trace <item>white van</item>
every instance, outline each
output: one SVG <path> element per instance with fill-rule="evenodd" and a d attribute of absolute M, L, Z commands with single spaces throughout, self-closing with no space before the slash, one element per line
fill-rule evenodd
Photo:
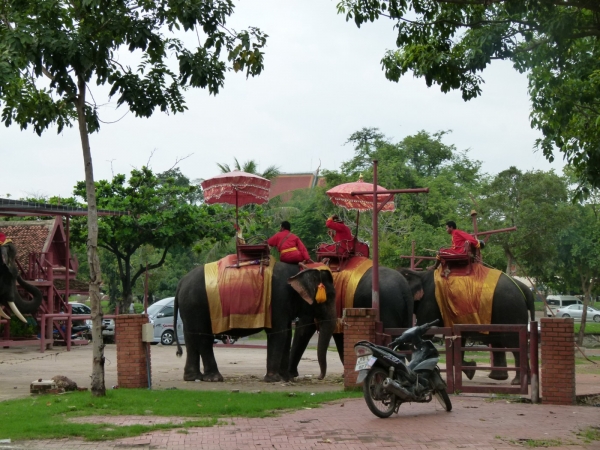
<path fill-rule="evenodd" d="M 571 305 L 576 304 L 583 304 L 583 302 L 578 298 L 572 295 L 549 295 L 546 299 L 546 303 L 545 310 L 547 317 L 552 317 L 556 316 L 557 309 Z"/>
<path fill-rule="evenodd" d="M 163 345 L 172 345 L 175 340 L 175 330 L 173 324 L 174 320 L 174 297 L 169 297 L 158 301 L 149 306 L 147 311 L 151 322 L 154 326 L 154 344 L 160 343 Z M 177 330 L 179 342 L 183 344 L 184 342 L 183 323 L 180 316 L 178 316 L 177 325 Z"/>

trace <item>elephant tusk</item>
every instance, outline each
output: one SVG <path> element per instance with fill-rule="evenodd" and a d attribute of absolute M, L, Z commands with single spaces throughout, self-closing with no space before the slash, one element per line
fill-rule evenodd
<path fill-rule="evenodd" d="M 10 316 L 7 315 L 1 307 L 0 309 L 0 317 L 2 317 L 6 319 L 10 320 Z"/>
<path fill-rule="evenodd" d="M 27 323 L 27 321 L 20 312 L 17 308 L 14 302 L 8 302 L 8 304 L 13 312 L 22 322 Z"/>

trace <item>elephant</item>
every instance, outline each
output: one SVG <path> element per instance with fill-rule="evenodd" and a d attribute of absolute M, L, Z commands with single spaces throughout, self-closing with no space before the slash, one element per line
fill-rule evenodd
<path fill-rule="evenodd" d="M 532 322 L 535 318 L 534 297 L 529 288 L 519 281 L 511 278 L 505 274 L 501 274 L 493 294 L 491 324 L 527 324 L 530 316 Z M 415 271 L 401 267 L 399 271 L 407 280 L 415 297 L 415 313 L 417 320 L 417 324 L 429 323 L 437 319 L 442 323 L 442 317 L 435 297 L 434 270 Z M 485 344 L 490 344 L 494 348 L 519 348 L 518 333 L 512 333 L 503 334 L 489 333 L 488 335 L 476 333 L 476 339 Z M 493 367 L 506 367 L 506 352 L 493 352 Z M 505 380 L 509 377 L 506 371 L 492 370 L 488 377 L 497 380 Z M 513 352 L 517 369 L 520 367 L 520 352 Z M 514 385 L 520 384 L 520 374 L 518 369 L 515 378 L 510 382 Z M 474 370 L 463 370 L 468 378 L 472 379 L 474 375 Z M 463 357 L 463 366 L 477 366 L 475 361 L 465 362 Z"/>
<path fill-rule="evenodd" d="M 380 315 L 384 328 L 408 328 L 412 326 L 413 320 L 413 299 L 408 282 L 398 271 L 385 267 L 379 267 L 379 293 Z M 315 322 L 305 315 L 297 320 L 290 357 L 290 375 L 298 377 L 298 364 L 311 338 L 316 330 Z M 354 295 L 353 308 L 372 308 L 372 267 L 361 277 Z M 343 363 L 344 346 L 343 333 L 334 333 L 333 336 L 340 359 Z"/>
<path fill-rule="evenodd" d="M 36 287 L 24 281 L 20 275 L 16 263 L 17 250 L 13 242 L 8 242 L 0 247 L 0 305 L 8 306 L 17 317 L 25 323 L 27 322 L 22 314 L 32 314 L 36 312 L 42 303 L 42 292 Z M 34 297 L 31 300 L 23 299 L 19 294 L 16 283 L 18 283 L 26 291 Z M 0 307 L 0 316 L 6 319 L 10 318 Z"/>
<path fill-rule="evenodd" d="M 271 328 L 232 329 L 222 332 L 234 338 L 244 337 L 265 330 L 267 334 L 267 371 L 263 381 L 272 382 L 290 379 L 288 371 L 290 347 L 292 336 L 292 322 L 295 318 L 309 315 L 320 323 L 322 334 L 318 346 L 318 357 L 322 378 L 327 370 L 326 360 L 327 348 L 336 324 L 335 293 L 331 272 L 327 270 L 308 269 L 301 271 L 299 265 L 277 262 L 274 264 L 271 285 Z M 184 371 L 184 380 L 223 381 L 214 356 L 212 324 L 205 282 L 205 266 L 199 266 L 182 278 L 177 287 L 174 303 L 174 326 L 176 330 L 178 311 L 183 322 L 186 347 L 186 361 Z M 320 303 L 314 300 L 321 282 L 325 288 L 326 300 Z M 182 356 L 182 350 L 176 333 L 177 356 Z M 200 356 L 203 360 L 204 374 L 200 370 Z"/>

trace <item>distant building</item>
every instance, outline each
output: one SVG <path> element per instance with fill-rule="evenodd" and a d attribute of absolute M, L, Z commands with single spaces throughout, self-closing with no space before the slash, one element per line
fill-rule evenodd
<path fill-rule="evenodd" d="M 313 173 L 283 173 L 273 179 L 270 191 L 269 198 L 271 199 L 280 196 L 283 202 L 291 200 L 293 190 L 313 188 L 316 186 L 325 186 L 325 178 L 319 176 L 319 171 L 318 169 Z"/>

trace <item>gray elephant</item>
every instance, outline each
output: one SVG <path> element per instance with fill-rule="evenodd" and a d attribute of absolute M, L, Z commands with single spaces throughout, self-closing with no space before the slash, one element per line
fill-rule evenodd
<path fill-rule="evenodd" d="M 322 378 L 326 372 L 326 360 L 327 348 L 336 323 L 335 294 L 331 272 L 327 270 L 307 269 L 299 273 L 299 265 L 279 262 L 274 264 L 271 285 L 271 328 L 264 328 L 267 334 L 267 370 L 264 380 L 270 382 L 289 379 L 288 367 L 290 347 L 292 336 L 292 321 L 298 317 L 309 316 L 320 323 L 322 334 L 318 346 L 318 357 Z M 178 310 L 183 322 L 187 356 L 184 371 L 184 380 L 223 381 L 223 377 L 219 372 L 213 350 L 213 331 L 205 281 L 205 267 L 201 266 L 191 271 L 179 282 L 174 301 L 174 325 L 176 329 Z M 247 329 L 237 328 L 222 332 L 235 338 L 247 336 L 259 332 L 262 328 Z M 325 289 L 326 299 L 321 302 L 315 300 L 321 282 Z M 177 338 L 177 355 L 181 356 L 182 350 Z M 200 358 L 202 358 L 204 373 L 200 371 Z"/>
<path fill-rule="evenodd" d="M 529 288 L 522 283 L 509 277 L 505 274 L 501 274 L 493 294 L 491 324 L 527 324 L 530 318 L 535 321 L 534 297 Z M 398 270 L 407 280 L 415 297 L 415 308 L 418 325 L 439 319 L 442 324 L 442 317 L 436 299 L 434 277 L 434 270 L 416 271 L 402 268 Z M 476 339 L 495 348 L 519 348 L 518 333 L 489 333 L 488 335 L 476 333 Z M 506 352 L 493 352 L 493 366 L 498 367 L 506 367 Z M 496 380 L 504 380 L 508 379 L 507 371 L 492 370 L 489 377 Z M 513 352 L 516 368 L 520 366 L 520 352 Z M 518 369 L 516 375 L 511 384 L 520 384 L 520 375 Z M 475 360 L 467 362 L 463 360 L 463 366 L 476 366 Z M 474 375 L 474 370 L 466 369 L 465 374 L 471 379 Z"/>
<path fill-rule="evenodd" d="M 14 243 L 10 242 L 0 246 L 0 305 L 8 306 L 17 317 L 23 322 L 27 322 L 22 314 L 32 314 L 36 312 L 40 306 L 42 301 L 42 292 L 34 286 L 24 281 L 19 274 L 15 259 L 17 252 Z M 34 297 L 30 300 L 24 299 L 18 293 L 16 282 L 26 291 Z M 0 316 L 10 320 L 10 317 L 0 307 Z"/>
<path fill-rule="evenodd" d="M 380 317 L 384 328 L 408 328 L 412 326 L 413 314 L 413 298 L 409 285 L 406 280 L 398 271 L 384 267 L 379 267 L 379 289 Z M 315 323 L 307 316 L 299 318 L 295 330 L 290 357 L 290 374 L 294 377 L 298 376 L 298 364 L 311 338 L 316 330 Z M 355 308 L 372 308 L 372 267 L 362 275 L 355 292 L 353 306 Z M 344 333 L 334 333 L 333 336 L 340 359 L 343 364 L 344 344 Z"/>

